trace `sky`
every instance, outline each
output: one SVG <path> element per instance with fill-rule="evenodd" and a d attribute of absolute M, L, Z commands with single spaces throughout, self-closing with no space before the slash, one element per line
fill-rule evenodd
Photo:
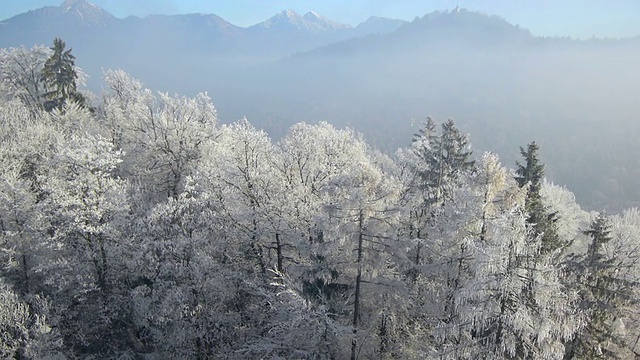
<path fill-rule="evenodd" d="M 142 17 L 151 14 L 173 14 L 200 13 L 215 14 L 236 25 L 246 27 L 263 21 L 282 10 L 291 9 L 302 14 L 312 10 L 332 20 L 353 25 L 354 26 L 372 16 L 378 16 L 410 20 L 434 11 L 452 10 L 457 6 L 471 10 L 499 16 L 511 23 L 530 30 L 536 36 L 566 36 L 583 39 L 594 37 L 603 38 L 631 37 L 640 35 L 640 0 L 89 0 L 120 19 L 132 15 Z M 0 0 L 0 19 L 6 19 L 24 12 L 46 6 L 60 6 L 64 0 Z"/>

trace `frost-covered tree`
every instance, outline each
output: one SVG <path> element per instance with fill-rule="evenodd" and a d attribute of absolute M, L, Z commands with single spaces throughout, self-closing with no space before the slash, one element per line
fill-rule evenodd
<path fill-rule="evenodd" d="M 485 243 L 478 243 L 475 255 L 469 265 L 474 278 L 464 286 L 456 297 L 457 309 L 461 318 L 460 325 L 466 338 L 464 344 L 470 347 L 454 348 L 448 355 L 453 358 L 523 358 L 562 359 L 565 353 L 564 344 L 571 339 L 582 323 L 573 306 L 574 294 L 562 285 L 560 279 L 561 273 L 546 256 L 542 262 L 539 256 L 541 241 L 533 236 L 527 226 L 522 203 L 518 206 L 503 210 L 488 224 Z"/>
<path fill-rule="evenodd" d="M 119 228 L 127 217 L 128 205 L 126 194 L 126 184 L 123 180 L 113 176 L 113 172 L 121 159 L 121 153 L 117 150 L 105 139 L 98 136 L 87 135 L 83 137 L 74 136 L 63 146 L 51 165 L 53 170 L 48 177 L 44 188 L 48 196 L 43 204 L 47 209 L 53 228 L 49 230 L 53 239 L 79 257 L 79 263 L 91 263 L 89 274 L 84 274 L 94 279 L 92 284 L 104 290 L 109 284 L 110 266 L 109 249 L 117 244 L 120 239 Z M 75 267 L 74 272 L 80 270 Z"/>
<path fill-rule="evenodd" d="M 436 358 L 561 358 L 564 353 L 563 342 L 568 340 L 579 326 L 580 318 L 575 316 L 572 300 L 573 294 L 560 283 L 561 270 L 546 257 L 539 257 L 540 240 L 534 237 L 527 226 L 524 209 L 526 192 L 517 186 L 509 171 L 502 167 L 494 154 L 486 154 L 479 160 L 476 173 L 467 179 L 468 185 L 458 189 L 454 196 L 455 203 L 446 206 L 440 215 L 442 231 L 432 238 L 442 245 L 432 252 L 443 255 L 437 260 L 423 266 L 431 271 L 423 275 L 426 283 L 435 287 L 433 292 L 422 292 L 431 299 L 422 308 L 431 315 L 430 332 L 433 336 L 431 349 L 426 349 Z M 547 326 L 548 319 L 553 319 L 559 327 L 551 329 Z"/>
<path fill-rule="evenodd" d="M 123 70 L 109 70 L 104 73 L 103 77 L 111 92 L 105 95 L 102 100 L 101 113 L 104 125 L 107 130 L 107 136 L 118 149 L 123 149 L 131 156 L 132 151 L 136 158 L 141 156 L 144 149 L 140 143 L 144 138 L 137 139 L 136 132 L 141 131 L 152 125 L 144 126 L 151 121 L 155 105 L 155 98 L 153 92 L 149 89 L 144 88 L 142 83 L 138 80 L 133 78 Z"/>
<path fill-rule="evenodd" d="M 612 259 L 615 267 L 615 278 L 623 280 L 620 284 L 633 285 L 620 287 L 628 296 L 626 305 L 620 308 L 622 316 L 618 321 L 618 332 L 626 341 L 626 353 L 631 352 L 635 355 L 640 354 L 640 313 L 638 307 L 640 296 L 640 252 L 640 210 L 636 208 L 631 208 L 618 215 L 609 218 L 611 229 L 611 240 L 605 248 L 607 258 Z"/>
<path fill-rule="evenodd" d="M 36 196 L 31 190 L 28 182 L 21 178 L 19 170 L 15 168 L 2 171 L 2 180 L 0 184 L 0 219 L 1 229 L 0 246 L 3 251 L 4 273 L 6 278 L 10 279 L 22 293 L 29 293 L 31 289 L 30 285 L 32 276 L 34 276 L 33 269 L 37 262 L 36 256 L 41 248 L 39 239 L 43 229 L 40 225 L 41 214 L 36 205 Z"/>
<path fill-rule="evenodd" d="M 419 240 L 428 238 L 428 232 L 433 232 L 433 227 L 437 225 L 438 214 L 447 202 L 454 201 L 454 192 L 463 185 L 466 176 L 474 170 L 474 161 L 470 159 L 472 153 L 468 145 L 466 136 L 460 133 L 451 119 L 442 125 L 442 132 L 438 135 L 436 123 L 429 117 L 423 128 L 416 134 L 409 149 L 401 151 L 399 155 L 407 174 L 405 175 L 406 189 L 403 197 L 407 203 L 409 211 L 408 226 L 408 233 L 410 238 L 418 239 L 415 258 L 418 265 L 422 262 L 424 241 Z"/>
<path fill-rule="evenodd" d="M 111 352 L 116 346 L 118 328 L 113 325 L 121 315 L 120 303 L 115 299 L 121 278 L 122 262 L 131 250 L 128 236 L 123 231 L 128 224 L 129 208 L 126 182 L 114 175 L 114 171 L 121 159 L 121 153 L 107 140 L 99 136 L 85 134 L 84 136 L 74 135 L 60 145 L 59 150 L 50 162 L 51 172 L 39 177 L 45 195 L 40 204 L 47 227 L 43 241 L 48 253 L 36 269 L 45 276 L 43 289 L 53 295 L 57 314 L 62 316 L 63 335 L 79 354 Z"/>
<path fill-rule="evenodd" d="M 30 303 L 23 300 L 0 278 L 0 357 L 8 359 L 65 359 L 62 351 L 62 341 L 57 333 L 48 322 L 47 315 L 48 305 L 40 296 L 33 297 Z M 37 313 L 39 309 L 43 313 Z"/>
<path fill-rule="evenodd" d="M 131 324 L 136 342 L 135 351 L 141 353 L 152 353 L 159 357 L 192 358 L 210 356 L 215 353 L 229 353 L 238 332 L 233 330 L 240 322 L 239 317 L 233 311 L 233 306 L 241 307 L 243 302 L 250 302 L 252 299 L 234 299 L 236 292 L 232 289 L 241 282 L 241 277 L 233 273 L 233 269 L 221 265 L 225 258 L 219 252 L 225 247 L 217 237 L 215 219 L 206 194 L 202 194 L 192 185 L 187 185 L 187 190 L 177 198 L 169 198 L 167 202 L 157 204 L 139 224 L 140 246 L 131 258 L 130 268 L 136 270 L 130 273 L 132 311 Z"/>
<path fill-rule="evenodd" d="M 585 252 L 588 245 L 586 241 L 580 236 L 581 230 L 587 227 L 590 221 L 590 215 L 587 211 L 583 210 L 577 202 L 574 194 L 567 189 L 546 181 L 544 181 L 541 188 L 542 201 L 545 205 L 550 213 L 555 214 L 555 224 L 558 237 L 563 246 L 563 252 L 566 254 L 572 252 Z"/>
<path fill-rule="evenodd" d="M 47 91 L 47 87 L 42 78 L 42 73 L 45 63 L 52 53 L 50 49 L 40 45 L 37 45 L 29 49 L 23 47 L 17 48 L 0 49 L 0 97 L 6 101 L 16 99 L 20 101 L 34 114 L 38 110 L 43 108 L 45 100 L 45 95 Z"/>
<path fill-rule="evenodd" d="M 401 237 L 407 240 L 411 250 L 406 254 L 413 264 L 404 270 L 410 285 L 414 317 L 421 320 L 422 331 L 431 335 L 437 328 L 439 340 L 423 338 L 431 346 L 442 346 L 449 342 L 457 342 L 457 331 L 449 331 L 450 325 L 456 322 L 454 295 L 469 277 L 467 262 L 471 254 L 469 245 L 471 228 L 477 205 L 470 183 L 475 168 L 466 136 L 462 135 L 451 120 L 442 125 L 440 134 L 433 119 L 428 119 L 424 126 L 414 138 L 409 149 L 399 151 L 400 175 L 405 187 L 401 197 L 403 211 Z M 430 351 L 428 346 L 423 346 L 422 351 Z"/>
<path fill-rule="evenodd" d="M 428 118 L 425 124 L 414 137 L 410 150 L 415 159 L 412 163 L 412 169 L 415 177 L 413 186 L 425 192 L 424 201 L 430 205 L 444 203 L 450 199 L 456 187 L 460 185 L 465 173 L 473 170 L 474 162 L 470 157 L 472 153 L 468 145 L 467 137 L 456 128 L 454 122 L 450 119 L 441 126 L 441 134 L 437 133 L 437 125 L 433 119 Z"/>
<path fill-rule="evenodd" d="M 137 271 L 130 274 L 132 310 L 131 324 L 136 342 L 135 353 L 165 358 L 200 358 L 221 357 L 233 359 L 252 358 L 258 356 L 283 357 L 316 357 L 326 353 L 335 327 L 322 308 L 316 307 L 302 299 L 300 291 L 285 274 L 273 273 L 249 272 L 253 266 L 243 264 L 242 249 L 237 249 L 235 240 L 224 232 L 234 235 L 233 226 L 219 205 L 218 193 L 209 188 L 208 182 L 201 185 L 190 179 L 183 193 L 176 199 L 170 198 L 167 202 L 158 204 L 140 224 L 141 247 L 132 259 L 130 266 Z"/>
<path fill-rule="evenodd" d="M 202 146 L 215 136 L 217 118 L 216 111 L 208 96 L 202 93 L 193 98 L 174 96 L 162 93 L 155 96 L 150 90 L 143 88 L 140 82 L 130 77 L 122 71 L 107 71 L 104 77 L 113 92 L 105 97 L 103 104 L 104 121 L 109 130 L 109 137 L 118 148 L 124 150 L 126 157 L 122 168 L 123 174 L 146 189 L 147 195 L 158 200 L 168 197 L 177 197 L 181 192 L 186 177 L 192 173 L 202 154 Z"/>
<path fill-rule="evenodd" d="M 36 273 L 36 266 L 42 262 L 42 257 L 49 253 L 44 247 L 42 239 L 47 227 L 40 204 L 46 195 L 44 188 L 48 174 L 51 170 L 50 164 L 63 137 L 59 129 L 49 122 L 49 118 L 38 111 L 34 112 L 17 99 L 0 106 L 0 121 L 3 125 L 0 130 L 0 137 L 2 144 L 0 148 L 0 159 L 4 165 L 0 170 L 0 243 L 3 264 L 2 271 L 5 279 L 13 285 L 15 290 L 22 294 L 37 291 L 39 280 L 43 273 Z"/>
<path fill-rule="evenodd" d="M 201 170 L 201 176 L 207 180 L 207 186 L 217 199 L 219 208 L 226 218 L 227 229 L 230 237 L 235 238 L 239 246 L 244 252 L 247 260 L 264 274 L 271 268 L 279 268 L 282 272 L 284 265 L 283 245 L 286 225 L 281 222 L 278 215 L 281 209 L 275 208 L 289 205 L 274 201 L 284 189 L 281 186 L 281 181 L 275 174 L 274 162 L 277 154 L 272 143 L 264 131 L 257 130 L 244 119 L 233 124 L 221 127 L 218 139 L 207 148 L 206 163 Z"/>
<path fill-rule="evenodd" d="M 310 243 L 321 241 L 322 235 L 321 229 L 316 224 L 319 219 L 315 218 L 321 210 L 328 184 L 337 176 L 347 171 L 349 166 L 361 152 L 362 140 L 350 129 L 340 130 L 325 122 L 314 125 L 300 123 L 293 125 L 287 134 L 278 144 L 281 154 L 281 163 L 276 166 L 290 191 L 297 194 L 299 220 L 303 222 L 302 226 L 306 227 L 307 236 Z"/>
<path fill-rule="evenodd" d="M 353 304 L 350 308 L 341 309 L 351 317 L 350 324 L 354 330 L 351 346 L 351 359 L 370 355 L 372 350 L 377 348 L 382 354 L 390 350 L 395 335 L 391 333 L 391 322 L 394 305 L 388 295 L 396 285 L 394 283 L 397 267 L 394 256 L 397 244 L 394 225 L 397 212 L 397 198 L 400 188 L 399 184 L 384 168 L 382 163 L 367 148 L 363 142 L 352 139 L 349 145 L 354 148 L 349 152 L 354 156 L 345 171 L 332 178 L 325 190 L 326 194 L 324 207 L 326 212 L 322 225 L 324 234 L 322 254 L 335 272 L 337 280 L 346 285 Z"/>
<path fill-rule="evenodd" d="M 639 295 L 637 289 L 640 278 L 638 274 L 638 224 L 640 224 L 637 210 L 632 209 L 619 216 L 607 217 L 598 214 L 584 233 L 588 240 L 588 245 L 584 252 L 570 257 L 568 262 L 572 269 L 570 280 L 580 295 L 579 304 L 586 315 L 586 325 L 568 345 L 566 358 L 628 358 L 638 353 L 638 341 L 640 333 L 636 330 L 639 318 L 637 308 Z"/>
<path fill-rule="evenodd" d="M 301 263 L 297 271 L 302 271 L 309 294 L 320 294 L 329 295 L 333 288 L 344 288 L 345 284 L 336 283 L 338 274 L 330 264 L 334 260 L 329 255 L 335 243 L 328 233 L 329 227 L 326 206 L 342 199 L 332 196 L 329 190 L 333 183 L 339 177 L 350 173 L 357 162 L 369 162 L 366 146 L 361 138 L 351 130 L 339 130 L 325 122 L 315 125 L 301 123 L 293 125 L 289 132 L 279 143 L 280 163 L 276 164 L 279 176 L 283 178 L 286 191 L 294 195 L 294 211 L 292 219 L 293 223 L 301 232 L 301 241 L 296 244 L 301 255 Z"/>
<path fill-rule="evenodd" d="M 434 352 L 443 356 L 458 357 L 469 353 L 469 336 L 463 325 L 468 321 L 459 310 L 459 303 L 461 292 L 474 278 L 472 265 L 478 250 L 491 236 L 491 225 L 501 213 L 513 207 L 519 197 L 517 187 L 509 182 L 509 172 L 501 166 L 496 155 L 487 153 L 478 162 L 477 171 L 465 179 L 466 184 L 460 186 L 453 195 L 453 200 L 440 209 L 438 225 L 424 248 L 430 259 L 420 267 L 423 273 L 418 283 L 430 290 L 421 290 L 417 293 L 430 299 L 423 305 L 423 312 L 429 315 L 427 319 L 431 333 L 436 339 L 432 344 Z"/>
<path fill-rule="evenodd" d="M 625 358 L 624 354 L 620 349 L 625 347 L 625 341 L 616 330 L 616 322 L 622 318 L 623 307 L 631 303 L 633 298 L 631 289 L 637 284 L 633 282 L 616 276 L 617 260 L 607 256 L 605 248 L 611 240 L 611 228 L 605 215 L 599 215 L 592 223 L 589 229 L 583 232 L 592 240 L 586 254 L 582 260 L 575 268 L 579 272 L 577 280 L 579 284 L 581 298 L 580 305 L 587 314 L 587 325 L 576 336 L 570 344 L 566 358 L 583 358 L 598 359 Z"/>

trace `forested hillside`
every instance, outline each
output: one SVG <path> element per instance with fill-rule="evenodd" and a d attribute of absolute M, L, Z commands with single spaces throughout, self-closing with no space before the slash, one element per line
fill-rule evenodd
<path fill-rule="evenodd" d="M 636 208 L 612 215 L 584 212 L 569 190 L 547 182 L 540 154 L 545 152 L 533 139 L 522 146 L 517 164 L 502 164 L 496 154 L 473 152 L 469 139 L 452 120 L 427 118 L 405 148 L 389 156 L 369 146 L 357 132 L 323 123 L 295 123 L 278 142 L 246 120 L 219 125 L 214 104 L 206 94 L 189 97 L 154 92 L 122 70 L 104 72 L 105 92 L 95 99 L 78 91 L 84 76 L 64 42 L 57 38 L 53 47 L 3 49 L 0 55 L 0 173 L 0 357 L 22 359 L 479 359 L 591 359 L 632 358 L 640 352 L 640 316 L 638 312 L 640 212 Z"/>

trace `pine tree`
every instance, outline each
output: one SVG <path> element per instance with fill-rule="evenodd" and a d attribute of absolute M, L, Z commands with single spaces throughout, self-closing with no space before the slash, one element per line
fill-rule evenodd
<path fill-rule="evenodd" d="M 418 239 L 425 239 L 430 228 L 435 226 L 438 214 L 442 212 L 448 202 L 453 202 L 455 190 L 463 186 L 464 175 L 475 171 L 475 162 L 470 160 L 472 153 L 467 142 L 467 137 L 459 132 L 451 118 L 441 126 L 442 132 L 438 135 L 436 123 L 432 118 L 428 118 L 424 126 L 414 137 L 408 153 L 402 155 L 410 173 L 406 191 L 404 196 L 410 204 L 409 229 L 410 237 Z M 422 245 L 419 243 L 416 249 L 416 265 L 421 262 Z"/>
<path fill-rule="evenodd" d="M 438 176 L 437 166 L 439 155 L 438 149 L 439 137 L 437 133 L 436 124 L 433 119 L 429 117 L 423 127 L 414 136 L 410 150 L 415 157 L 416 163 L 412 165 L 412 169 L 415 174 L 414 186 L 420 189 L 425 190 L 432 188 L 437 188 L 438 182 Z"/>
<path fill-rule="evenodd" d="M 578 285 L 580 289 L 581 305 L 588 315 L 587 324 L 567 348 L 566 359 L 602 359 L 623 358 L 620 349 L 625 347 L 624 342 L 616 332 L 616 320 L 623 317 L 622 310 L 625 306 L 629 305 L 632 299 L 631 289 L 637 285 L 631 281 L 617 276 L 617 260 L 605 254 L 605 246 L 612 240 L 611 233 L 611 227 L 606 217 L 601 213 L 583 233 L 592 239 L 586 255 L 576 267 L 578 271 Z"/>
<path fill-rule="evenodd" d="M 562 271 L 551 260 L 551 256 L 540 256 L 541 239 L 531 235 L 532 229 L 527 223 L 524 209 L 524 197 L 505 182 L 496 193 L 496 206 L 483 221 L 484 239 L 475 243 L 474 253 L 467 262 L 471 278 L 455 293 L 456 311 L 459 317 L 449 328 L 460 331 L 459 342 L 449 345 L 442 357 L 451 358 L 517 359 L 560 359 L 565 355 L 564 345 L 573 335 L 580 326 L 580 317 L 576 315 L 573 305 L 574 294 L 561 284 Z"/>
<path fill-rule="evenodd" d="M 417 160 L 414 169 L 418 188 L 427 190 L 428 194 L 426 201 L 433 204 L 440 203 L 450 200 L 454 189 L 460 185 L 462 174 L 473 169 L 474 161 L 470 160 L 472 153 L 469 149 L 466 136 L 462 134 L 455 126 L 454 122 L 451 118 L 441 126 L 442 130 L 441 134 L 437 135 L 436 123 L 429 117 L 424 126 L 414 137 L 411 149 Z"/>
<path fill-rule="evenodd" d="M 71 54 L 72 49 L 65 50 L 66 45 L 64 41 L 56 37 L 52 49 L 53 53 L 45 62 L 42 74 L 42 80 L 50 90 L 44 95 L 47 100 L 44 104 L 45 110 L 50 111 L 54 109 L 61 109 L 65 102 L 71 100 L 83 104 L 84 100 L 83 96 L 78 92 L 76 87 L 78 76 L 75 67 L 75 56 Z"/>
<path fill-rule="evenodd" d="M 545 171 L 544 165 L 540 163 L 538 156 L 539 147 L 534 141 L 528 145 L 526 150 L 521 147 L 521 153 L 525 160 L 524 164 L 517 162 L 517 167 L 515 179 L 520 187 L 528 186 L 525 204 L 525 209 L 528 215 L 527 222 L 533 229 L 533 236 L 542 236 L 542 246 L 541 253 L 547 254 L 561 247 L 560 240 L 557 233 L 556 225 L 557 217 L 556 213 L 551 212 L 543 202 L 541 192 Z"/>
<path fill-rule="evenodd" d="M 466 231 L 458 231 L 466 226 L 470 212 L 461 213 L 458 209 L 466 207 L 469 203 L 468 179 L 475 170 L 475 163 L 471 158 L 472 153 L 467 142 L 467 138 L 455 126 L 454 121 L 450 119 L 439 127 L 432 118 L 428 118 L 423 127 L 415 134 L 410 148 L 398 153 L 403 171 L 407 173 L 401 175 L 405 188 L 401 201 L 407 214 L 402 217 L 405 227 L 402 236 L 407 238 L 410 248 L 406 256 L 405 273 L 416 307 L 413 311 L 414 318 L 424 327 L 436 329 L 431 335 L 438 339 L 437 347 L 442 350 L 452 344 L 459 342 L 459 332 L 450 326 L 457 318 L 453 296 L 468 279 L 468 263 L 470 250 Z"/>
<path fill-rule="evenodd" d="M 442 125 L 442 132 L 440 144 L 443 166 L 441 171 L 443 175 L 442 179 L 445 184 L 460 185 L 461 178 L 464 173 L 473 171 L 475 167 L 475 161 L 471 160 L 472 152 L 469 148 L 467 137 L 456 128 L 453 120 L 450 119 Z M 448 194 L 453 190 L 445 188 L 445 193 Z"/>

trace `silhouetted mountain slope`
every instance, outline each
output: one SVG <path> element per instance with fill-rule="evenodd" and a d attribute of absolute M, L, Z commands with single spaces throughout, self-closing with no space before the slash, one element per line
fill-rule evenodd
<path fill-rule="evenodd" d="M 381 17 L 373 16 L 356 26 L 353 30 L 359 36 L 391 33 L 395 31 L 407 22 L 397 19 L 393 19 Z"/>

